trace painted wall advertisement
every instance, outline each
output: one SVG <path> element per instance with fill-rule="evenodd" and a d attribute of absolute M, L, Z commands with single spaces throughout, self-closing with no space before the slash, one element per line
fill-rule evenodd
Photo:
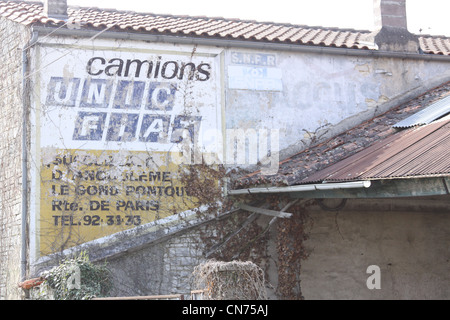
<path fill-rule="evenodd" d="M 39 76 L 39 106 L 36 113 L 36 151 L 40 164 L 36 180 L 36 228 L 37 240 L 36 251 L 42 256 L 148 223 L 196 207 L 195 198 L 190 195 L 180 176 L 179 165 L 186 159 L 181 146 L 200 144 L 198 137 L 206 130 L 221 130 L 221 114 L 220 59 L 217 54 L 196 52 L 172 47 L 148 50 L 78 48 L 48 45 L 40 47 L 38 56 L 42 67 Z M 214 152 L 206 145 L 196 145 L 204 152 Z"/>

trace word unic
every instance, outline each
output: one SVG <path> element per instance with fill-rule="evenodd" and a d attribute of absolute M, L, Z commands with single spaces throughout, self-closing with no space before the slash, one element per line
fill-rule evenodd
<path fill-rule="evenodd" d="M 202 116 L 176 115 L 172 114 L 177 90 L 177 84 L 166 82 L 149 82 L 124 80 L 114 81 L 107 79 L 91 79 L 51 77 L 48 87 L 46 101 L 47 106 L 67 107 L 71 108 L 77 107 L 83 110 L 77 113 L 72 139 L 80 141 L 109 141 L 128 142 L 135 141 L 147 143 L 179 143 L 182 130 L 188 130 L 193 140 L 200 127 Z M 144 112 L 140 112 L 143 107 Z"/>

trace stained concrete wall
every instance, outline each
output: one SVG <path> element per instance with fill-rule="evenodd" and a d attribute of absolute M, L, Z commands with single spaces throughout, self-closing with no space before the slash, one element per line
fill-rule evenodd
<path fill-rule="evenodd" d="M 450 249 L 448 245 L 450 238 L 450 215 L 448 197 L 442 197 L 441 207 L 418 211 L 417 208 L 424 205 L 423 200 L 408 200 L 409 204 L 405 205 L 405 200 L 398 199 L 388 200 L 377 200 L 379 204 L 386 204 L 383 211 L 376 211 L 360 201 L 358 205 L 352 207 L 352 200 L 347 201 L 349 208 L 334 212 L 313 209 L 308 212 L 312 223 L 305 246 L 310 256 L 302 262 L 301 275 L 301 286 L 305 299 L 431 299 L 448 300 L 450 296 Z M 374 272 L 368 269 L 372 264 L 380 268 L 380 288 L 368 289 L 367 280 L 372 283 Z M 403 207 L 408 209 L 402 209 L 398 202 L 403 203 Z M 396 209 L 388 209 L 391 205 Z"/>
<path fill-rule="evenodd" d="M 227 128 L 258 129 L 279 129 L 281 158 L 287 157 L 305 148 L 311 144 L 329 138 L 408 100 L 450 79 L 449 62 L 425 61 L 402 58 L 349 56 L 323 53 L 315 53 L 280 51 L 229 49 L 226 52 L 226 68 L 228 68 L 225 112 Z M 236 75 L 235 68 L 252 68 L 260 72 L 248 72 L 246 76 Z M 242 81 L 239 89 L 234 78 L 240 76 Z M 259 87 L 250 81 L 261 81 Z M 274 75 L 278 69 L 279 78 Z"/>

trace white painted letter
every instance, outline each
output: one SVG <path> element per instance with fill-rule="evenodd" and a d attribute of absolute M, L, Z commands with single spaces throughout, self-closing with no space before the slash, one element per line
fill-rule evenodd
<path fill-rule="evenodd" d="M 371 290 L 374 289 L 381 289 L 381 274 L 379 266 L 375 265 L 371 265 L 367 268 L 366 273 L 371 274 L 368 278 L 366 282 L 367 288 Z"/>

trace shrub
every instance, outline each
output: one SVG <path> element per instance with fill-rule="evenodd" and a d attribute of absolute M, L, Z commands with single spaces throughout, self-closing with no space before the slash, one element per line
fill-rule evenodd
<path fill-rule="evenodd" d="M 64 260 L 57 266 L 46 272 L 42 275 L 45 280 L 41 285 L 37 294 L 37 299 L 75 300 L 87 300 L 96 297 L 106 296 L 112 287 L 111 275 L 105 264 L 99 265 L 90 262 L 87 252 L 82 252 L 77 256 Z"/>

